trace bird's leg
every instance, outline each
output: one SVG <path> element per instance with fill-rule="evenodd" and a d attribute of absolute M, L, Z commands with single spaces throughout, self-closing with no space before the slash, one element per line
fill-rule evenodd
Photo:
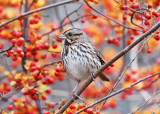
<path fill-rule="evenodd" d="M 72 92 L 72 97 L 74 100 L 75 101 L 76 101 L 75 97 L 76 97 L 87 105 L 87 103 L 79 96 L 75 94 L 75 92 L 77 89 L 80 82 L 78 80 L 78 82 Z"/>
<path fill-rule="evenodd" d="M 72 92 L 73 95 L 77 89 L 80 82 L 78 80 L 78 82 Z"/>

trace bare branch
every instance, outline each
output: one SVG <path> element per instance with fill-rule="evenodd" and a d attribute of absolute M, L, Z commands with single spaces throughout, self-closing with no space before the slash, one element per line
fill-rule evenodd
<path fill-rule="evenodd" d="M 47 64 L 46 64 L 42 66 L 43 68 L 48 66 L 53 65 L 60 62 L 61 61 L 54 61 L 54 62 Z"/>
<path fill-rule="evenodd" d="M 42 11 L 47 9 L 55 7 L 66 4 L 76 1 L 74 0 L 66 0 L 68 1 L 64 1 L 53 4 L 42 7 L 34 10 L 23 13 L 23 14 L 9 20 L 1 24 L 0 23 L 0 27 L 2 27 L 7 24 L 12 22 L 22 17 L 30 15 L 36 12 Z"/>
<path fill-rule="evenodd" d="M 160 101 L 157 106 L 152 113 L 152 114 L 156 114 L 155 113 L 157 110 L 159 106 L 160 108 Z"/>
<path fill-rule="evenodd" d="M 150 99 L 149 99 L 142 105 L 136 110 L 130 114 L 134 114 L 138 111 L 146 104 L 151 100 L 153 99 L 153 97 L 160 93 L 160 90 L 158 91 L 152 96 L 151 97 Z"/>
<path fill-rule="evenodd" d="M 99 103 L 112 97 L 113 96 L 114 96 L 122 92 L 131 88 L 135 85 L 147 79 L 155 76 L 159 74 L 160 74 L 160 72 L 157 72 L 157 73 L 147 76 L 135 82 L 130 85 L 115 92 L 105 97 L 104 97 L 101 99 L 92 104 L 91 104 L 88 106 L 84 108 L 76 113 L 77 114 L 89 108 L 94 106 L 94 105 Z M 158 94 L 160 91 L 157 93 Z"/>
<path fill-rule="evenodd" d="M 50 34 L 55 31 L 63 27 L 64 26 L 68 25 L 70 22 L 65 24 L 64 24 L 60 26 L 55 29 L 41 35 L 43 37 Z M 82 16 L 76 19 L 71 21 L 72 23 L 77 21 L 82 18 L 87 17 L 92 15 L 85 15 L 83 16 Z"/>
<path fill-rule="evenodd" d="M 8 51 L 9 50 L 11 50 L 14 46 L 13 44 L 12 46 L 5 50 L 2 50 L 0 53 L 0 54 Z"/>

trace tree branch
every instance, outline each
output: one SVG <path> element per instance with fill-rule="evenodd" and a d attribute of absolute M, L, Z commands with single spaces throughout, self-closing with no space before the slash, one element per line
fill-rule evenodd
<path fill-rule="evenodd" d="M 94 106 L 94 105 L 99 103 L 110 98 L 111 97 L 116 95 L 128 89 L 129 89 L 135 85 L 147 79 L 155 76 L 159 74 L 160 74 L 160 72 L 157 72 L 157 73 L 150 75 L 139 80 L 126 87 L 119 90 L 105 97 L 104 97 L 101 99 L 92 104 L 91 104 L 88 106 L 84 108 L 76 113 L 77 114 L 89 108 Z M 155 94 L 155 95 L 159 93 L 159 90 L 158 93 Z"/>
<path fill-rule="evenodd" d="M 23 14 L 9 20 L 1 24 L 0 23 L 0 27 L 2 27 L 7 24 L 12 22 L 22 17 L 30 15 L 36 12 L 42 11 L 50 8 L 55 7 L 66 4 L 76 1 L 74 0 L 66 0 L 68 1 L 64 1 L 53 4 L 42 7 L 34 10 L 23 13 Z"/>
<path fill-rule="evenodd" d="M 0 54 L 12 49 L 14 46 L 13 44 L 12 46 L 5 50 L 2 50 L 0 53 Z"/>
<path fill-rule="evenodd" d="M 131 44 L 125 48 L 120 52 L 113 58 L 102 66 L 100 69 L 98 69 L 96 73 L 94 73 L 93 77 L 95 78 L 104 70 L 109 66 L 112 64 L 121 57 L 125 54 L 135 46 L 149 35 L 155 31 L 160 27 L 160 22 L 159 22 L 155 25 L 145 33 L 142 35 L 136 40 Z M 89 78 L 84 84 L 75 94 L 79 96 L 88 86 L 93 80 L 92 78 Z M 70 105 L 71 104 L 73 103 L 74 99 L 78 99 L 76 97 L 74 98 L 69 99 L 65 105 L 60 109 L 58 113 L 63 113 Z"/>

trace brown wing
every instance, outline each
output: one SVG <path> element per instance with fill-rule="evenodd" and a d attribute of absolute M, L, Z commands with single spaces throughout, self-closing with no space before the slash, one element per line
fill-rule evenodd
<path fill-rule="evenodd" d="M 102 58 L 102 54 L 100 52 L 96 51 L 97 55 L 98 59 L 99 57 L 99 60 L 103 66 L 105 63 L 104 59 Z M 102 73 L 98 76 L 104 81 L 110 81 L 108 77 L 104 75 L 106 74 Z"/>

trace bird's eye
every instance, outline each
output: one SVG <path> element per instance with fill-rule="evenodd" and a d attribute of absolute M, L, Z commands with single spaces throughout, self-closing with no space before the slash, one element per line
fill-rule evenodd
<path fill-rule="evenodd" d="M 70 36 L 72 36 L 72 33 L 67 34 Z"/>

